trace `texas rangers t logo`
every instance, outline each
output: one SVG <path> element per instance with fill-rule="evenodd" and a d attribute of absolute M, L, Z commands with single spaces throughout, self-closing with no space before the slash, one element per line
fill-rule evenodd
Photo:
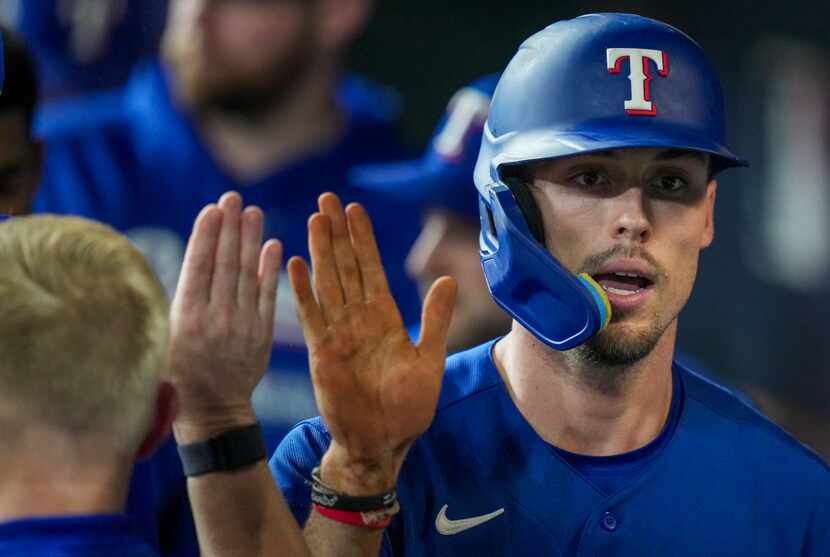
<path fill-rule="evenodd" d="M 669 64 L 667 55 L 664 51 L 647 49 L 629 48 L 607 48 L 607 68 L 609 73 L 616 74 L 621 72 L 622 61 L 629 59 L 630 72 L 628 78 L 631 84 L 631 99 L 624 101 L 625 113 L 632 115 L 647 115 L 652 116 L 656 115 L 656 108 L 650 97 L 650 82 L 652 78 L 650 72 L 650 62 L 655 63 L 659 76 L 666 77 L 669 73 Z"/>

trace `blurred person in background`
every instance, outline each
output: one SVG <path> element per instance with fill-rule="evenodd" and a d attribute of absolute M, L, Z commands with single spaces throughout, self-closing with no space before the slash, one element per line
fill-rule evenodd
<path fill-rule="evenodd" d="M 125 83 L 131 70 L 140 60 L 157 54 L 167 12 L 168 0 L 0 0 L 0 21 L 17 29 L 33 52 L 41 78 L 41 100 L 50 101 L 120 86 Z"/>
<path fill-rule="evenodd" d="M 495 74 L 482 77 L 457 91 L 452 97 L 424 155 L 420 159 L 357 167 L 351 175 L 358 186 L 401 199 L 422 209 L 423 227 L 406 260 L 407 271 L 416 281 L 423 299 L 432 283 L 441 276 L 452 276 L 458 282 L 458 293 L 447 340 L 449 353 L 461 351 L 508 332 L 512 320 L 491 298 L 483 275 L 479 253 L 479 235 L 480 229 L 478 195 L 472 188 L 472 177 L 481 142 L 481 135 L 498 78 Z M 413 339 L 419 336 L 417 331 L 412 331 Z"/>
<path fill-rule="evenodd" d="M 266 2 L 250 0 L 180 0 L 171 3 L 161 61 L 137 68 L 125 88 L 105 95 L 54 104 L 40 125 L 50 153 L 36 211 L 76 214 L 99 219 L 126 233 L 148 259 L 170 294 L 175 288 L 190 227 L 200 208 L 227 190 L 244 191 L 247 200 L 265 210 L 266 237 L 280 237 L 289 253 L 306 253 L 305 220 L 321 191 L 333 189 L 345 197 L 366 203 L 380 217 L 381 243 L 389 263 L 390 280 L 411 322 L 419 312 L 417 290 L 404 271 L 404 258 L 420 227 L 419 215 L 388 199 L 349 186 L 347 174 L 352 165 L 401 157 L 404 153 L 394 130 L 395 100 L 388 90 L 342 72 L 346 51 L 371 16 L 372 0 L 321 0 L 313 2 Z M 271 449 L 294 423 L 316 413 L 303 339 L 289 287 L 282 289 L 271 368 L 280 372 L 266 375 L 254 398 Z"/>
<path fill-rule="evenodd" d="M 32 129 L 38 90 L 38 82 L 31 58 L 26 48 L 15 34 L 7 28 L 0 26 L 0 37 L 2 41 L 3 64 L 6 78 L 2 84 L 2 92 L 0 96 L 0 176 L 0 214 L 15 215 L 29 212 L 41 173 L 43 150 L 41 143 L 34 138 Z"/>

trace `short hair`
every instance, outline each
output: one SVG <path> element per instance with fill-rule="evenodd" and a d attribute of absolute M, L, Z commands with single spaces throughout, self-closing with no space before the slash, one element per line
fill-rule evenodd
<path fill-rule="evenodd" d="M 31 130 L 39 95 L 39 89 L 37 75 L 33 59 L 29 51 L 17 34 L 6 27 L 0 25 L 0 34 L 2 34 L 5 77 L 0 98 L 0 114 L 16 111 L 22 112 L 25 117 L 29 130 Z"/>
<path fill-rule="evenodd" d="M 0 426 L 8 431 L 25 430 L 28 424 L 45 427 L 78 439 L 92 439 L 118 451 L 135 451 L 149 430 L 160 380 L 167 372 L 167 353 L 169 329 L 168 302 L 163 289 L 141 254 L 126 238 L 109 227 L 81 218 L 44 215 L 14 218 L 0 222 Z"/>

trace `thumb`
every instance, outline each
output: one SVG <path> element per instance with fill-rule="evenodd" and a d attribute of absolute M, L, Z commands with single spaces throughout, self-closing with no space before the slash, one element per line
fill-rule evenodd
<path fill-rule="evenodd" d="M 446 353 L 446 342 L 457 293 L 457 285 L 456 280 L 448 276 L 444 276 L 435 281 L 428 292 L 425 298 L 422 315 L 421 333 L 417 348 L 430 357 L 435 357 L 442 360 Z"/>

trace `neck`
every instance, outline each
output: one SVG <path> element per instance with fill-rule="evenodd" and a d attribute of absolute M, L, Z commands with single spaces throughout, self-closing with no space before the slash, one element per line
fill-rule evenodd
<path fill-rule="evenodd" d="M 236 179 L 244 182 L 253 181 L 334 144 L 341 136 L 345 127 L 345 118 L 337 105 L 336 98 L 339 75 L 333 68 L 327 68 L 323 71 L 311 71 L 294 87 L 271 106 L 266 107 L 254 118 L 226 112 L 209 111 L 199 116 L 198 125 L 208 148 L 219 162 Z"/>
<path fill-rule="evenodd" d="M 580 361 L 567 352 L 558 352 L 544 345 L 526 329 L 515 323 L 512 332 L 494 346 L 494 359 L 515 404 L 536 432 L 547 442 L 567 451 L 585 455 L 604 456 L 625 453 L 644 446 L 658 436 L 666 421 L 671 406 L 672 390 L 672 361 L 676 329 L 676 320 L 665 332 L 652 352 L 636 363 L 624 368 L 600 369 Z M 603 388 L 597 384 L 597 376 L 602 372 L 614 374 L 621 379 L 611 388 Z"/>
<path fill-rule="evenodd" d="M 2 441 L 3 449 L 0 454 L 0 523 L 18 519 L 50 516 L 107 514 L 120 513 L 124 510 L 132 462 L 129 458 L 105 456 L 95 443 L 86 443 L 58 435 L 27 431 L 14 444 Z"/>

